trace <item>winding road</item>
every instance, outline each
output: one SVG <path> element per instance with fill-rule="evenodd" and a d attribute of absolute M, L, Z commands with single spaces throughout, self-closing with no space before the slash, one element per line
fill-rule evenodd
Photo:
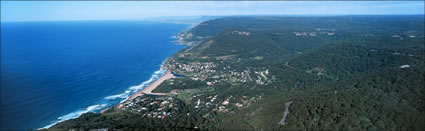
<path fill-rule="evenodd" d="M 289 109 L 290 105 L 294 102 L 292 101 L 288 102 L 285 104 L 286 107 L 283 118 L 279 123 L 281 125 L 285 125 L 286 124 L 285 120 L 286 121 L 287 116 L 289 113 Z"/>

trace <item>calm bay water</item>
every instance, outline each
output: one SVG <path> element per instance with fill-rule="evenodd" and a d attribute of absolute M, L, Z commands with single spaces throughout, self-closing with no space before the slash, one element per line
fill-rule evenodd
<path fill-rule="evenodd" d="M 132 93 L 142 88 L 165 72 L 160 70 L 160 66 L 165 59 L 183 47 L 174 43 L 172 36 L 189 27 L 189 25 L 140 22 L 134 21 L 95 21 L 90 22 L 31 22 L 1 23 L 1 129 L 35 129 L 47 126 L 59 121 L 76 117 L 85 112 L 97 112 L 104 108 L 118 103 Z"/>

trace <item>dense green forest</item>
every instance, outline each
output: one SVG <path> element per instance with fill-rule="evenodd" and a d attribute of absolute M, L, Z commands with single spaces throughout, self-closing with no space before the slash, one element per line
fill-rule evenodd
<path fill-rule="evenodd" d="M 103 113 L 87 113 L 78 118 L 62 122 L 50 128 L 49 130 L 74 129 L 100 129 L 137 130 L 164 129 L 185 130 L 190 129 L 213 130 L 374 130 L 421 130 L 425 128 L 425 105 L 424 101 L 425 69 L 424 16 L 416 15 L 401 16 L 329 16 L 311 17 L 247 16 L 220 18 L 203 22 L 197 26 L 179 34 L 183 42 L 191 42 L 195 43 L 171 56 L 165 63 L 164 67 L 172 72 L 186 76 L 167 80 L 152 92 L 168 93 L 168 96 L 144 96 L 149 102 L 130 101 L 127 108 L 111 108 Z M 285 124 L 278 124 L 283 119 L 286 104 L 292 101 Z M 159 110 L 173 115 L 162 118 L 149 117 L 152 114 L 161 114 Z M 169 98 L 175 106 L 169 106 Z"/>

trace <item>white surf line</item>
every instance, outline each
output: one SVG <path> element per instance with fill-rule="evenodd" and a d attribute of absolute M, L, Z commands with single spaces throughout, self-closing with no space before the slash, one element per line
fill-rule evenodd
<path fill-rule="evenodd" d="M 44 127 L 38 129 L 38 130 L 50 128 L 52 126 L 63 121 L 76 118 L 85 113 L 90 112 L 91 112 L 102 109 L 103 108 L 107 107 L 107 104 L 95 104 L 97 105 L 92 105 L 86 108 L 87 109 L 79 110 L 75 111 L 62 116 L 57 118 L 59 120 L 55 122 L 54 122 L 51 124 Z"/>
<path fill-rule="evenodd" d="M 121 103 L 127 100 L 134 94 L 145 88 L 151 84 L 162 76 L 166 73 L 166 69 L 165 71 L 162 67 L 165 61 L 164 60 L 163 64 L 161 64 L 160 70 L 156 71 L 155 72 L 151 77 L 150 79 L 146 81 L 139 85 L 130 87 L 129 89 L 129 93 L 128 93 L 124 95 L 126 96 L 121 98 L 126 98 L 124 99 L 119 103 Z M 106 100 L 106 97 L 105 98 Z"/>
<path fill-rule="evenodd" d="M 142 89 L 154 81 L 159 78 L 166 73 L 166 70 L 162 69 L 162 65 L 163 66 L 165 62 L 164 60 L 160 66 L 160 69 L 154 72 L 150 78 L 149 80 L 145 81 L 138 85 L 129 87 L 130 88 L 126 89 L 124 93 L 108 96 L 107 96 L 103 98 L 107 100 L 110 99 L 115 99 L 120 98 L 125 100 L 120 101 L 122 102 L 128 99 L 130 95 L 130 94 L 135 93 Z M 96 104 L 89 106 L 85 109 L 80 109 L 76 111 L 69 113 L 57 118 L 57 121 L 54 122 L 48 125 L 38 129 L 39 130 L 43 129 L 47 129 L 53 126 L 58 123 L 62 122 L 66 120 L 77 118 L 83 114 L 88 112 L 92 112 L 99 111 L 103 109 L 107 108 L 111 105 L 107 104 L 103 104 L 105 103 L 101 104 Z"/>
<path fill-rule="evenodd" d="M 138 85 L 129 87 L 124 93 L 108 96 L 103 99 L 115 99 L 120 98 L 124 99 L 124 101 L 133 94 L 146 87 L 159 78 L 163 75 L 164 75 L 165 71 L 166 70 L 161 69 L 152 74 L 152 75 L 149 80 L 145 81 L 142 83 Z"/>

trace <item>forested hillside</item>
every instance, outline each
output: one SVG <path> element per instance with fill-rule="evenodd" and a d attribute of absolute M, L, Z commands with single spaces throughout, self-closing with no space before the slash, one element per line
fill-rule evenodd
<path fill-rule="evenodd" d="M 337 16 L 303 17 L 255 16 L 227 17 L 206 21 L 193 28 L 179 34 L 182 43 L 192 42 L 188 47 L 171 56 L 165 63 L 164 68 L 185 77 L 178 77 L 166 81 L 152 92 L 168 93 L 168 96 L 145 96 L 124 109 L 112 108 L 102 114 L 89 113 L 73 120 L 69 120 L 55 125 L 50 129 L 98 129 L 102 128 L 117 129 L 163 129 L 240 130 L 310 130 L 314 129 L 333 130 L 420 130 L 425 128 L 425 108 L 424 97 L 425 73 L 424 16 Z M 280 123 L 284 116 L 286 104 L 291 101 L 286 121 Z"/>

